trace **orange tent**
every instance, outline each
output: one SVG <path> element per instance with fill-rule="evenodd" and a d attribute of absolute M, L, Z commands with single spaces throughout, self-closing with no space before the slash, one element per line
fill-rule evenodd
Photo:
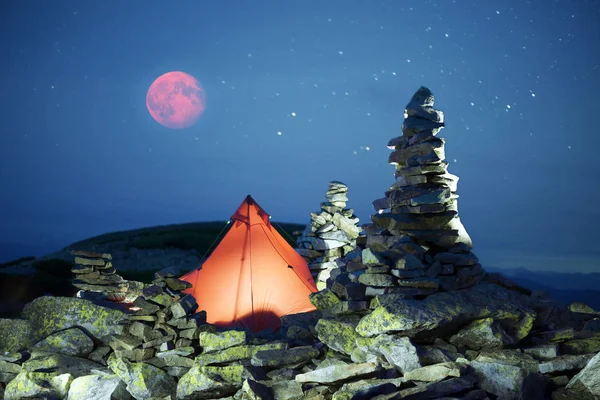
<path fill-rule="evenodd" d="M 208 323 L 223 327 L 244 327 L 256 332 L 267 328 L 276 329 L 280 327 L 280 316 L 316 310 L 309 300 L 309 294 L 317 290 L 309 269 L 305 261 L 270 224 L 269 215 L 248 195 L 231 219 L 232 226 L 209 257 L 199 268 L 188 273 L 179 279 L 192 283 L 193 287 L 185 291 L 194 296 L 198 304 L 198 310 L 206 310 Z"/>

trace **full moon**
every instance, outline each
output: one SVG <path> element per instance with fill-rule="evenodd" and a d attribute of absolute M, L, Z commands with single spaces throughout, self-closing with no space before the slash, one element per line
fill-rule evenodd
<path fill-rule="evenodd" d="M 152 83 L 148 90 L 146 98 L 146 106 L 151 116 L 158 122 L 164 126 L 173 129 L 180 129 L 187 128 L 196 123 L 201 116 L 205 108 L 205 93 L 199 81 L 191 75 L 180 71 L 171 71 L 160 76 Z"/>

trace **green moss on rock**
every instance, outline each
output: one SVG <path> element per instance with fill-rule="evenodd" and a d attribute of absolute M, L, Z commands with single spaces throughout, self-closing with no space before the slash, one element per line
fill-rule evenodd
<path fill-rule="evenodd" d="M 502 325 L 519 339 L 524 338 L 530 331 L 536 316 L 535 310 L 527 306 L 529 301 L 527 297 L 494 284 L 481 284 L 468 289 L 452 292 L 441 292 L 428 296 L 425 300 L 402 299 L 377 307 L 372 313 L 362 318 L 355 329 L 362 336 L 370 337 L 387 332 L 400 332 L 411 337 L 423 331 L 443 330 L 457 321 L 468 323 L 481 318 L 490 318 L 501 321 Z"/>
<path fill-rule="evenodd" d="M 561 344 L 561 353 L 579 355 L 584 354 L 595 353 L 600 352 L 600 334 L 596 334 L 596 335 L 588 338 L 571 340 L 565 342 Z"/>
<path fill-rule="evenodd" d="M 122 380 L 126 383 L 128 392 L 137 399 L 142 398 L 174 396 L 177 385 L 174 379 L 161 369 L 149 364 L 141 362 L 130 362 L 127 360 L 115 357 L 113 353 L 107 360 L 109 368 Z"/>
<path fill-rule="evenodd" d="M 208 353 L 226 349 L 230 347 L 246 344 L 247 338 L 246 331 L 228 330 L 230 331 L 216 332 L 214 333 L 210 332 L 201 332 L 199 335 L 199 343 L 202 348 L 204 353 Z"/>
<path fill-rule="evenodd" d="M 9 352 L 14 352 L 26 349 L 32 344 L 31 339 L 31 324 L 29 321 L 21 319 L 0 319 L 0 353 Z"/>
<path fill-rule="evenodd" d="M 94 344 L 91 338 L 84 333 L 80 328 L 71 328 L 53 334 L 34 345 L 34 348 L 44 351 L 48 351 L 68 355 L 82 357 L 86 357 L 94 350 Z"/>
<path fill-rule="evenodd" d="M 338 304 L 342 301 L 333 292 L 328 289 L 326 289 L 310 294 L 309 297 L 311 304 L 321 311 L 326 311 L 330 309 L 337 304 Z"/>
<path fill-rule="evenodd" d="M 177 399 L 204 399 L 225 397 L 233 394 L 240 389 L 244 380 L 245 370 L 243 366 L 235 366 L 217 367 L 194 365 L 185 375 L 181 377 L 177 386 Z"/>
<path fill-rule="evenodd" d="M 57 375 L 53 373 L 41 372 L 31 372 L 23 371 L 7 384 L 4 395 L 5 400 L 15 400 L 32 397 L 41 398 L 65 398 L 67 394 L 73 378 L 70 374 L 65 374 Z"/>
<path fill-rule="evenodd" d="M 349 323 L 334 320 L 320 319 L 315 327 L 319 340 L 325 344 L 331 349 L 345 354 L 350 355 L 356 347 L 356 340 L 359 336 L 356 331 L 353 325 Z"/>
<path fill-rule="evenodd" d="M 83 358 L 69 356 L 61 354 L 49 353 L 35 351 L 31 353 L 31 358 L 22 364 L 23 370 L 31 372 L 48 371 L 52 371 L 57 374 L 68 373 L 76 377 L 77 377 L 89 374 L 93 369 L 103 369 L 102 365 L 93 361 Z"/>
<path fill-rule="evenodd" d="M 96 305 L 90 301 L 78 298 L 44 296 L 36 299 L 26 305 L 21 316 L 31 322 L 31 333 L 34 343 L 56 332 L 74 327 L 81 327 L 91 334 L 94 338 L 101 339 L 107 336 L 122 333 L 124 326 L 120 324 L 125 321 L 126 315 L 121 311 Z"/>

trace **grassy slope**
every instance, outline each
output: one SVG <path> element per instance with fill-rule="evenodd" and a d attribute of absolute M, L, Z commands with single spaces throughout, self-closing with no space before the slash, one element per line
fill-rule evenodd
<path fill-rule="evenodd" d="M 213 221 L 160 226 L 108 233 L 80 241 L 67 247 L 72 248 L 79 248 L 84 249 L 94 244 L 98 245 L 114 243 L 123 243 L 127 248 L 158 249 L 172 247 L 187 250 L 196 250 L 202 255 L 213 248 L 217 239 L 226 233 L 230 225 L 225 221 Z M 296 239 L 292 235 L 294 231 L 303 230 L 305 226 L 300 224 L 280 223 L 272 222 L 275 228 L 294 248 Z"/>

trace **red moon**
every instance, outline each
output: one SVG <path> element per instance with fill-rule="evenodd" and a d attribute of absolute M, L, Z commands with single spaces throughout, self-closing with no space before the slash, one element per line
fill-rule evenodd
<path fill-rule="evenodd" d="M 201 116 L 205 108 L 205 93 L 203 88 L 199 81 L 191 75 L 180 71 L 171 71 L 160 76 L 152 83 L 148 90 L 146 98 L 146 106 L 151 116 L 158 122 L 164 126 L 173 129 L 180 129 L 187 128 L 196 123 Z"/>

